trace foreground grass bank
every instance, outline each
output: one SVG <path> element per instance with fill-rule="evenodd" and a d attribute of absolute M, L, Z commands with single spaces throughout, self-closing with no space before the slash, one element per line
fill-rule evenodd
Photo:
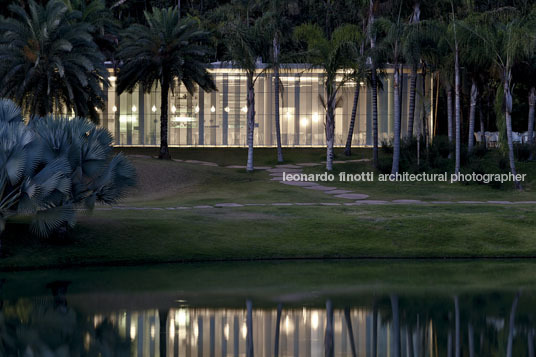
<path fill-rule="evenodd" d="M 4 240 L 4 257 L 0 262 L 1 270 L 65 266 L 197 261 L 306 258 L 429 257 L 536 257 L 536 240 L 534 236 L 536 213 L 532 206 L 434 206 L 388 205 L 361 207 L 263 207 L 204 209 L 185 211 L 97 211 L 92 216 L 82 217 L 69 239 L 62 241 L 45 241 L 23 234 L 27 227 L 22 223 L 9 225 Z"/>
<path fill-rule="evenodd" d="M 207 166 L 186 162 L 164 161 L 141 157 L 130 157 L 140 176 L 138 186 L 121 204 L 123 209 L 97 210 L 91 215 L 81 214 L 76 228 L 62 239 L 40 239 L 31 235 L 24 220 L 10 221 L 2 238 L 0 270 L 32 269 L 50 267 L 105 265 L 129 265 L 145 263 L 272 259 L 373 258 L 536 257 L 536 210 L 534 204 L 516 205 L 485 204 L 413 205 L 392 204 L 371 206 L 343 206 L 351 201 L 321 192 L 277 183 L 264 169 L 247 174 L 244 169 Z M 522 163 L 520 171 L 528 174 L 527 190 L 518 192 L 509 187 L 497 189 L 484 185 L 472 185 L 433 183 L 335 183 L 327 184 L 369 195 L 372 200 L 416 199 L 426 201 L 441 200 L 458 201 L 485 200 L 536 201 L 536 195 L 533 190 L 536 173 L 536 163 Z M 231 163 L 246 152 L 233 149 L 230 157 L 202 149 L 175 153 L 183 159 L 203 153 L 202 159 L 223 165 Z M 246 203 L 263 203 L 267 206 L 253 206 L 179 210 L 165 209 L 180 206 L 212 205 L 229 202 Z M 335 164 L 335 172 L 357 173 L 372 170 L 369 161 Z M 299 162 L 311 161 L 314 151 L 293 151 L 288 156 Z M 316 203 L 316 206 L 271 206 L 271 203 Z M 308 173 L 323 172 L 323 167 L 305 168 Z M 263 153 L 266 161 L 276 152 L 271 148 Z M 364 149 L 351 158 L 361 158 L 368 153 Z M 319 203 L 338 203 L 338 206 L 320 206 Z"/>

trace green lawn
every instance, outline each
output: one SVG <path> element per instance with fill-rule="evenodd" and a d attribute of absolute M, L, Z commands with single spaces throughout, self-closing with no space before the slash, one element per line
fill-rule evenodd
<path fill-rule="evenodd" d="M 422 258 L 455 257 L 536 257 L 536 211 L 533 205 L 454 204 L 450 205 L 387 205 L 371 206 L 275 206 L 171 210 L 95 210 L 92 215 L 79 215 L 79 223 L 66 240 L 39 239 L 29 234 L 26 220 L 10 221 L 2 239 L 2 257 L 0 264 L 1 270 L 84 265 L 108 265 L 165 262 L 299 258 L 416 257 Z M 241 169 L 231 169 L 136 157 L 131 159 L 138 171 L 139 185 L 121 205 L 146 208 L 209 205 L 226 202 L 247 203 L 297 202 L 353 202 L 320 192 L 271 181 L 267 172 L 260 170 L 250 174 Z M 520 164 L 520 172 L 529 174 L 527 190 L 520 193 L 508 188 L 499 190 L 483 185 L 439 184 L 394 184 L 390 183 L 344 184 L 337 182 L 335 186 L 369 194 L 371 199 L 474 200 L 534 200 L 533 179 L 536 169 L 536 163 Z M 336 171 L 358 172 L 371 170 L 370 163 L 344 163 L 336 165 Z M 239 154 L 245 156 L 245 150 L 232 149 L 236 156 L 228 158 L 215 150 L 212 156 L 206 151 L 202 160 L 218 162 L 237 159 Z M 311 152 L 294 150 L 296 162 L 312 161 Z M 321 167 L 305 169 L 309 172 L 323 172 Z M 266 149 L 266 160 L 273 154 L 276 150 Z M 194 154 L 189 150 L 184 150 L 183 157 Z M 367 156 L 363 149 L 357 156 Z"/>

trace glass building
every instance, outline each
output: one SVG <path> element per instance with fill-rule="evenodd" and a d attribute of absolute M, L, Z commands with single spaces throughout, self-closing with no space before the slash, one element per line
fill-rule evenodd
<path fill-rule="evenodd" d="M 218 90 L 208 93 L 199 88 L 191 96 L 182 85 L 169 94 L 169 145 L 183 147 L 242 147 L 247 145 L 246 139 L 247 135 L 246 78 L 245 72 L 225 64 L 215 63 L 210 69 Z M 311 69 L 301 65 L 287 65 L 281 70 L 280 77 L 281 84 L 280 115 L 282 145 L 288 147 L 316 147 L 325 145 L 324 119 L 325 113 L 321 98 L 325 96 L 324 73 L 318 69 Z M 115 76 L 110 76 L 111 86 L 107 88 L 107 104 L 100 123 L 113 133 L 116 146 L 158 146 L 160 141 L 160 88 L 156 87 L 147 95 L 137 88 L 131 93 L 117 94 L 115 88 Z M 340 97 L 335 114 L 335 146 L 344 146 L 346 142 L 356 85 L 361 86 L 353 140 L 353 146 L 372 146 L 372 103 L 371 90 L 364 83 L 346 82 L 340 91 Z M 259 65 L 259 75 L 255 85 L 255 120 L 254 143 L 255 147 L 269 147 L 276 146 L 274 111 L 274 77 L 272 71 L 263 71 Z M 389 140 L 393 134 L 393 70 L 388 68 L 381 77 L 382 89 L 378 91 L 378 122 L 379 140 Z M 402 133 L 407 132 L 407 114 L 409 106 L 409 69 L 404 69 L 402 79 Z M 422 79 L 419 75 L 417 86 L 415 118 L 422 118 Z M 425 101 L 431 104 L 433 80 L 427 77 Z"/>

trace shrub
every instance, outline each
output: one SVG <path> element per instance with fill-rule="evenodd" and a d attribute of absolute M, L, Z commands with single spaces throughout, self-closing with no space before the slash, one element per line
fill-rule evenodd
<path fill-rule="evenodd" d="M 32 215 L 32 231 L 40 236 L 46 236 L 61 228 L 74 226 L 76 219 L 76 209 L 83 208 L 92 209 L 96 202 L 112 204 L 122 197 L 126 189 L 135 184 L 135 170 L 125 157 L 121 155 L 112 156 L 112 136 L 107 130 L 97 127 L 86 119 L 80 118 L 71 119 L 49 116 L 43 118 L 34 117 L 29 124 L 25 125 L 19 108 L 10 101 L 0 99 L 0 235 L 4 228 L 6 219 L 15 215 Z"/>

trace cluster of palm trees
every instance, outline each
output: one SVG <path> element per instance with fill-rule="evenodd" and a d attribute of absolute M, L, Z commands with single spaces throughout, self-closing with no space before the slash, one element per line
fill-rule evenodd
<path fill-rule="evenodd" d="M 104 65 L 104 59 L 110 60 L 118 70 L 118 92 L 131 91 L 138 86 L 147 93 L 160 87 L 162 97 L 160 158 L 170 159 L 167 141 L 168 115 L 168 95 L 180 82 L 192 93 L 197 85 L 207 91 L 217 90 L 206 65 L 214 60 L 227 60 L 247 75 L 247 171 L 253 171 L 253 143 L 255 124 L 255 81 L 268 70 L 274 73 L 275 123 L 278 162 L 284 161 L 280 135 L 279 103 L 281 88 L 279 74 L 285 63 L 302 62 L 324 70 L 325 93 L 320 98 L 326 112 L 325 123 L 327 170 L 333 169 L 334 113 L 340 97 L 339 89 L 349 81 L 356 84 L 345 154 L 350 155 L 360 89 L 359 83 L 366 83 L 372 93 L 372 119 L 373 165 L 378 168 L 378 90 L 393 90 L 394 108 L 391 120 L 394 125 L 392 174 L 399 173 L 401 142 L 406 138 L 423 138 L 426 144 L 440 126 L 437 107 L 441 101 L 435 97 L 435 114 L 429 104 L 434 98 L 427 98 L 426 79 L 430 75 L 445 90 L 447 134 L 454 147 L 452 154 L 456 174 L 460 171 L 462 159 L 462 136 L 467 138 L 467 148 L 470 153 L 475 147 L 474 135 L 476 118 L 480 114 L 480 132 L 485 130 L 482 113 L 483 93 L 496 93 L 494 111 L 499 128 L 503 131 L 512 173 L 516 172 L 512 134 L 512 116 L 516 83 L 520 82 L 529 87 L 529 145 L 533 143 L 535 94 L 536 54 L 535 48 L 536 8 L 529 0 L 503 0 L 493 3 L 475 0 L 361 0 L 357 1 L 309 0 L 232 0 L 219 2 L 213 8 L 194 16 L 178 6 L 146 9 L 144 19 L 122 28 L 116 8 L 128 7 L 129 1 L 109 4 L 104 0 L 49 0 L 40 5 L 32 0 L 27 6 L 9 5 L 10 16 L 0 18 L 0 96 L 13 99 L 31 115 L 45 115 L 65 108 L 79 116 L 97 117 L 104 104 L 103 87 L 108 86 L 108 73 Z M 410 68 L 407 132 L 402 134 L 402 104 L 403 68 Z M 462 130 L 464 83 L 470 83 L 467 132 Z M 394 72 L 391 88 L 385 88 L 382 79 L 387 67 Z M 416 102 L 423 106 L 421 118 L 416 118 Z M 261 57 L 265 65 L 259 68 Z"/>

